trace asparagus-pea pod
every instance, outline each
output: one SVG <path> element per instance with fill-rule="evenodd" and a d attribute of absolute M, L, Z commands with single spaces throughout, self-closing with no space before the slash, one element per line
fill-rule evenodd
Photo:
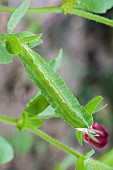
<path fill-rule="evenodd" d="M 15 37 L 14 39 L 14 35 L 7 38 L 5 38 L 9 40 L 5 42 L 8 48 L 8 51 L 12 53 L 14 51 L 15 53 L 13 41 L 13 38 L 16 46 L 16 42 L 19 47 L 21 45 L 21 49 L 19 54 L 17 50 L 17 52 L 24 65 L 29 76 L 36 86 L 40 89 L 42 94 L 47 100 L 50 105 L 54 108 L 57 113 L 59 113 L 61 118 L 67 123 L 74 128 L 79 127 L 90 127 L 92 124 L 93 123 L 92 116 L 84 107 L 80 105 L 78 101 L 69 90 L 66 86 L 64 82 L 61 78 L 45 60 L 38 54 L 29 48 L 28 45 L 26 45 L 22 44 L 17 40 L 17 42 Z"/>
<path fill-rule="evenodd" d="M 51 66 L 46 62 L 44 60 L 40 55 L 36 53 L 27 46 L 25 45 L 23 45 L 23 52 L 19 55 L 25 67 L 28 74 L 32 80 L 40 89 L 42 93 L 50 104 L 55 110 L 55 111 L 59 113 L 61 118 L 74 128 L 79 127 L 88 127 L 92 125 L 92 116 L 80 105 L 78 101 L 72 94 L 68 89 L 64 83 L 64 82 L 57 73 L 55 73 Z"/>

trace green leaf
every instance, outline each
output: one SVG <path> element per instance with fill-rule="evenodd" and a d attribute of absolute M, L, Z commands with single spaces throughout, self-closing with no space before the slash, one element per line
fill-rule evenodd
<path fill-rule="evenodd" d="M 37 115 L 47 108 L 49 105 L 49 104 L 44 96 L 39 92 L 37 93 L 36 94 L 28 103 L 24 111 L 25 111 L 31 114 L 36 115 Z"/>
<path fill-rule="evenodd" d="M 76 136 L 79 143 L 81 146 L 83 143 L 83 133 L 77 130 L 76 131 Z"/>
<path fill-rule="evenodd" d="M 12 56 L 12 55 L 7 52 L 5 47 L 0 41 L 0 64 L 5 64 L 13 61 Z"/>
<path fill-rule="evenodd" d="M 21 45 L 15 35 L 11 34 L 10 34 L 6 36 L 6 50 L 11 54 L 19 54 L 22 52 L 22 48 Z"/>
<path fill-rule="evenodd" d="M 67 88 L 63 81 L 57 73 L 56 74 L 50 65 L 46 62 L 44 60 L 42 57 L 30 49 L 29 50 L 28 46 L 23 45 L 23 53 L 20 54 L 20 57 L 32 81 L 40 88 L 42 93 L 46 98 L 53 108 L 55 109 L 56 113 L 59 113 L 61 118 L 66 121 L 69 125 L 75 128 L 78 127 L 88 127 L 92 125 L 92 116 L 80 105 L 78 101 Z"/>
<path fill-rule="evenodd" d="M 93 149 L 91 150 L 87 153 L 83 154 L 85 155 L 85 159 L 88 160 L 95 152 Z"/>
<path fill-rule="evenodd" d="M 101 111 L 107 107 L 108 105 L 109 104 L 105 104 L 101 106 L 98 106 L 98 107 L 94 109 L 93 113 L 95 113 Z"/>
<path fill-rule="evenodd" d="M 26 126 L 32 126 L 36 128 L 40 127 L 40 126 L 44 125 L 44 122 L 43 121 L 38 118 L 40 117 L 34 116 L 30 117 L 29 117 L 26 124 L 28 125 Z"/>
<path fill-rule="evenodd" d="M 43 42 L 40 38 L 42 34 L 40 34 L 36 35 L 28 31 L 23 31 L 25 32 L 21 32 L 14 35 L 19 39 L 20 39 L 21 42 L 21 40 L 24 41 L 22 40 L 23 38 L 25 42 L 26 39 L 28 42 L 28 38 L 29 40 L 32 39 L 31 43 L 30 41 L 29 43 L 29 47 L 32 48 L 41 44 L 43 43 L 41 42 Z M 38 39 L 37 40 L 37 38 L 38 38 Z M 33 40 L 33 39 L 34 39 L 35 40 Z"/>
<path fill-rule="evenodd" d="M 85 106 L 85 108 L 90 114 L 92 114 L 96 107 L 103 99 L 103 97 L 102 96 L 98 96 L 94 98 Z"/>
<path fill-rule="evenodd" d="M 19 40 L 21 44 L 22 43 L 28 43 L 35 40 L 40 38 L 42 34 L 38 34 L 40 35 L 30 36 L 22 38 Z"/>
<path fill-rule="evenodd" d="M 40 39 L 36 39 L 38 40 L 35 40 L 29 43 L 29 47 L 32 48 L 33 48 L 43 43 L 44 42 Z"/>
<path fill-rule="evenodd" d="M 48 119 L 50 118 L 59 117 L 59 114 L 55 112 L 55 110 L 49 105 L 44 111 L 39 114 L 38 115 L 39 118 Z"/>
<path fill-rule="evenodd" d="M 22 39 L 22 38 L 31 36 L 35 36 L 35 34 L 31 32 L 27 31 L 23 31 L 23 32 L 16 33 L 15 35 L 18 39 Z"/>
<path fill-rule="evenodd" d="M 97 13 L 101 13 L 99 14 L 105 13 L 107 13 L 105 12 L 113 7 L 113 0 L 77 0 L 76 3 L 75 8 L 77 8 L 92 12 Z"/>
<path fill-rule="evenodd" d="M 24 0 L 24 1 L 14 12 L 11 16 L 8 22 L 7 26 L 8 34 L 11 34 L 13 32 L 17 25 L 25 14 L 27 10 L 28 9 L 30 4 L 30 0 Z"/>
<path fill-rule="evenodd" d="M 84 158 L 82 156 L 78 158 L 76 162 L 76 170 L 87 170 L 84 160 Z"/>
<path fill-rule="evenodd" d="M 0 162 L 1 164 L 10 162 L 13 158 L 14 156 L 13 150 L 11 145 L 1 136 L 0 137 Z"/>
<path fill-rule="evenodd" d="M 40 38 L 42 34 L 37 34 L 39 35 L 30 36 L 22 38 L 18 41 L 20 41 L 20 43 L 28 44 L 29 42 L 29 47 L 32 48 L 42 43 L 42 40 L 38 38 Z"/>
<path fill-rule="evenodd" d="M 63 50 L 61 49 L 60 48 L 57 58 L 49 62 L 49 64 L 55 71 L 60 68 L 60 67 L 62 61 L 63 55 Z"/>

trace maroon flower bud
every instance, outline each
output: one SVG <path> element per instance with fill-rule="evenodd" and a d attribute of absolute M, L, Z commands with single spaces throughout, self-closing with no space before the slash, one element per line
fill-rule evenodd
<path fill-rule="evenodd" d="M 109 137 L 108 133 L 104 127 L 105 126 L 101 126 L 103 125 L 96 123 L 98 122 L 94 122 L 92 126 L 92 131 L 93 129 L 95 133 L 96 131 L 96 135 L 93 134 L 96 139 L 97 140 L 99 141 L 96 141 L 92 139 L 90 139 L 92 138 L 88 136 L 91 136 L 85 133 L 84 135 L 84 139 L 88 142 L 96 147 L 101 148 L 105 146 L 108 142 L 108 135 Z"/>

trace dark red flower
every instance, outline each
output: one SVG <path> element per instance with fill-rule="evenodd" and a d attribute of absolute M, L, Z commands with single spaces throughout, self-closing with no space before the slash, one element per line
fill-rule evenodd
<path fill-rule="evenodd" d="M 88 134 L 85 133 L 84 135 L 84 139 L 88 142 L 96 147 L 101 148 L 105 146 L 108 142 L 108 135 L 109 137 L 107 130 L 103 127 L 105 126 L 101 126 L 103 125 L 96 123 L 98 122 L 94 122 L 92 126 L 92 130 L 94 130 L 95 131 L 97 135 L 94 135 L 94 137 L 99 141 L 97 142 L 90 138 Z"/>

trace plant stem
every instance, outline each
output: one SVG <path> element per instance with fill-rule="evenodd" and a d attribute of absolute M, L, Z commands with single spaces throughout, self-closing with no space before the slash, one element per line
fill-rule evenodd
<path fill-rule="evenodd" d="M 109 26 L 113 27 L 113 20 L 108 19 L 104 17 L 100 16 L 99 15 L 84 11 L 79 9 L 73 8 L 67 10 L 67 14 L 71 14 L 75 15 L 88 19 L 104 24 Z M 27 12 L 27 13 L 32 14 L 37 14 L 52 13 L 64 13 L 62 7 L 63 6 L 52 6 L 50 7 L 33 8 L 29 8 Z M 13 12 L 17 9 L 14 7 L 12 7 L 0 6 L 0 12 Z"/>
<path fill-rule="evenodd" d="M 76 151 L 72 148 L 71 148 L 66 145 L 65 145 L 62 143 L 54 139 L 45 133 L 40 130 L 35 128 L 31 126 L 27 127 L 28 130 L 36 134 L 43 139 L 51 144 L 64 151 L 68 153 L 73 155 L 78 158 L 78 157 L 83 156 L 81 154 Z"/>
<path fill-rule="evenodd" d="M 50 13 L 57 13 L 62 11 L 60 6 L 53 6 L 51 7 L 45 7 L 33 8 L 29 8 L 27 12 L 27 13 L 34 14 Z M 16 7 L 1 6 L 0 7 L 0 12 L 14 12 L 16 9 Z"/>
<path fill-rule="evenodd" d="M 30 13 L 34 14 L 38 14 L 49 13 L 61 13 L 62 11 L 61 7 L 59 6 L 51 6 L 53 7 L 49 7 L 35 8 L 30 8 L 28 9 L 28 13 L 32 14 Z"/>
<path fill-rule="evenodd" d="M 6 123 L 16 125 L 18 120 L 19 119 L 16 119 L 10 118 L 6 116 L 0 115 L 0 121 Z"/>
<path fill-rule="evenodd" d="M 70 14 L 79 15 L 77 16 L 83 17 L 87 19 L 89 19 L 100 23 L 108 25 L 112 27 L 113 27 L 113 20 L 109 19 L 106 18 L 92 13 L 77 9 L 71 8 L 73 9 L 69 9 L 68 12 Z"/>
<path fill-rule="evenodd" d="M 37 129 L 32 126 L 28 126 L 27 129 L 32 132 L 34 133 L 46 141 L 60 149 L 68 153 L 73 155 L 78 158 L 79 156 L 83 156 L 81 154 L 76 151 L 72 148 L 71 148 L 64 144 L 58 141 L 51 137 L 47 134 L 38 129 Z M 2 115 L 0 115 L 0 121 L 6 123 L 14 125 L 17 125 L 19 118 L 17 119 L 10 118 Z"/>

